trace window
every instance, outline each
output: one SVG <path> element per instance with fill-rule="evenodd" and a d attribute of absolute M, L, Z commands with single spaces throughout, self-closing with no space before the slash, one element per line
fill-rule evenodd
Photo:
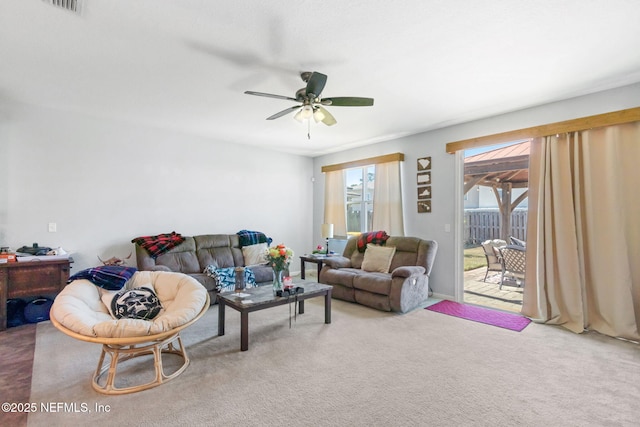
<path fill-rule="evenodd" d="M 375 165 L 366 166 L 345 170 L 346 198 L 346 210 L 347 234 L 372 231 L 373 205 L 373 200 L 375 180 Z"/>
<path fill-rule="evenodd" d="M 375 230 L 384 230 L 391 235 L 404 236 L 402 205 L 401 164 L 404 160 L 404 156 L 401 152 L 336 164 L 323 166 L 321 170 L 325 175 L 324 223 L 334 224 L 334 234 L 339 236 L 352 235 Z M 374 208 L 376 212 L 374 217 Z"/>

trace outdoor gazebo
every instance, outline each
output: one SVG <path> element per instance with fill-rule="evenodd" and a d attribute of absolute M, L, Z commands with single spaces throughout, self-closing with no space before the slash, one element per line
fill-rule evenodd
<path fill-rule="evenodd" d="M 514 209 L 528 196 L 528 175 L 530 144 L 530 139 L 520 143 L 497 149 L 465 158 L 464 163 L 464 195 L 476 185 L 491 187 L 498 203 L 500 215 L 500 235 L 503 240 L 508 240 L 511 228 L 511 215 Z M 512 192 L 513 188 L 526 188 L 527 190 L 516 199 L 512 201 Z M 500 195 L 499 189 L 503 190 Z"/>

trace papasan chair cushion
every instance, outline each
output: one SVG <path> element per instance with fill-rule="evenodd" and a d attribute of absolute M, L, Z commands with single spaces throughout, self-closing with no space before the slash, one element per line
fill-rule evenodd
<path fill-rule="evenodd" d="M 157 295 L 162 305 L 163 309 L 158 316 L 150 320 L 125 318 L 117 319 L 112 317 L 107 306 L 103 303 L 102 296 L 106 293 L 116 294 L 116 291 L 107 291 L 94 285 L 91 281 L 85 279 L 75 280 L 64 288 L 56 298 L 51 310 L 57 321 L 69 330 L 88 337 L 114 338 L 135 337 L 157 334 L 173 330 L 187 323 L 200 313 L 207 296 L 207 290 L 191 277 L 180 273 L 164 272 L 137 271 L 122 289 L 130 289 L 142 287 L 151 287 Z"/>

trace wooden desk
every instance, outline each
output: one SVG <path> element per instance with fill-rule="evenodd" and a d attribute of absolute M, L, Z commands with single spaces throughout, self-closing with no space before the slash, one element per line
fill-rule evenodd
<path fill-rule="evenodd" d="M 7 329 L 7 299 L 16 298 L 36 297 L 59 293 L 64 287 L 69 277 L 70 265 L 74 260 L 70 259 L 42 260 L 38 259 L 33 261 L 5 263 L 0 264 L 0 331 Z"/>

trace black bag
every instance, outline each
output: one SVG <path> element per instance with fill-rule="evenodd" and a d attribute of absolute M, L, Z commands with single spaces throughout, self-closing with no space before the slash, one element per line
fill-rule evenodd
<path fill-rule="evenodd" d="M 50 320 L 50 309 L 53 303 L 53 300 L 44 297 L 40 297 L 30 302 L 25 306 L 24 311 L 24 317 L 28 323 L 37 323 L 43 321 Z"/>
<path fill-rule="evenodd" d="M 31 255 L 35 256 L 39 256 L 46 255 L 49 251 L 53 250 L 51 248 L 47 247 L 39 247 L 37 243 L 32 243 L 34 244 L 30 247 L 24 246 L 18 249 L 17 252 Z"/>
<path fill-rule="evenodd" d="M 26 305 L 26 301 L 19 299 L 8 299 L 7 302 L 7 328 L 16 327 L 27 323 L 24 312 Z"/>

